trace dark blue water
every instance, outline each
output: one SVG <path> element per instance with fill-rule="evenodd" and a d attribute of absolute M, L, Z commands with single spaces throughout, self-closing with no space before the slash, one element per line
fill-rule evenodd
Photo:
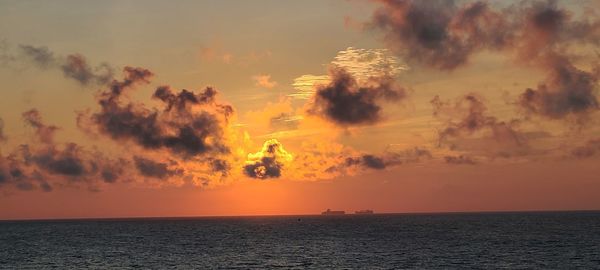
<path fill-rule="evenodd" d="M 43 221 L 13 222 L 0 222 L 0 269 L 42 268 L 150 268 L 154 269 L 227 268 L 245 269 L 252 268 L 334 268 L 367 269 L 416 268 L 438 269 L 461 268 L 526 268 L 561 269 L 565 268 L 600 269 L 600 212 L 520 213 L 336 216 L 198 218 L 190 219 Z"/>

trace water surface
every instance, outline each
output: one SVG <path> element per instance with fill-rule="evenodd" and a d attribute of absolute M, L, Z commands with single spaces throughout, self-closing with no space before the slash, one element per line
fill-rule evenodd
<path fill-rule="evenodd" d="M 405 268 L 445 269 L 452 268 L 569 268 L 600 269 L 600 212 L 545 212 L 539 213 L 418 214 L 408 215 L 399 214 L 327 216 L 293 216 L 166 219 L 35 221 L 0 222 L 0 269 L 40 268 L 143 268 L 162 269 L 169 268 L 184 269 L 197 268 L 248 269 L 281 268 L 285 269 L 322 268 L 378 269 Z"/>

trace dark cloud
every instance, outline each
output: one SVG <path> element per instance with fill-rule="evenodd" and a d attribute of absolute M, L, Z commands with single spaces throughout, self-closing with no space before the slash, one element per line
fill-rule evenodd
<path fill-rule="evenodd" d="M 220 172 L 222 176 L 226 176 L 228 175 L 230 170 L 231 170 L 231 165 L 225 160 L 219 159 L 215 159 L 210 162 L 211 166 L 211 170 L 214 172 Z"/>
<path fill-rule="evenodd" d="M 590 71 L 585 71 L 578 68 L 573 64 L 574 53 L 568 51 L 566 46 L 572 43 L 600 45 L 600 19 L 596 16 L 589 16 L 583 20 L 576 20 L 569 11 L 559 8 L 554 0 L 553 1 L 536 2 L 523 8 L 519 14 L 523 14 L 523 22 L 521 38 L 515 44 L 518 53 L 518 57 L 528 64 L 541 69 L 546 73 L 546 79 L 538 84 L 537 88 L 527 88 L 519 97 L 518 103 L 527 113 L 538 115 L 552 119 L 561 119 L 571 116 L 577 117 L 578 121 L 582 121 L 592 112 L 596 111 L 599 107 L 596 90 L 600 72 L 597 65 Z"/>
<path fill-rule="evenodd" d="M 108 83 L 112 80 L 113 76 L 113 69 L 107 64 L 102 64 L 94 68 L 89 66 L 86 59 L 82 55 L 76 54 L 67 56 L 65 61 L 60 66 L 62 70 L 65 77 L 73 79 L 77 81 L 83 85 L 87 85 L 93 83 L 104 85 Z"/>
<path fill-rule="evenodd" d="M 98 102 L 101 108 L 99 112 L 93 114 L 88 117 L 84 115 L 79 117 L 80 126 L 87 129 L 85 119 L 90 120 L 92 128 L 97 128 L 101 133 L 115 140 L 131 141 L 148 150 L 165 149 L 184 158 L 197 158 L 209 153 L 218 154 L 225 154 L 229 152 L 229 148 L 224 143 L 223 127 L 233 113 L 233 108 L 228 105 L 217 103 L 215 99 L 216 91 L 212 88 L 206 88 L 203 92 L 197 93 L 186 90 L 175 93 L 167 86 L 158 87 L 154 93 L 153 98 L 163 103 L 163 109 L 147 108 L 144 104 L 128 102 L 123 98 L 123 92 L 139 84 L 145 84 L 153 74 L 148 69 L 127 67 L 123 70 L 125 78 L 121 81 L 113 81 L 108 89 L 100 94 Z"/>
<path fill-rule="evenodd" d="M 358 157 L 350 157 L 346 158 L 344 163 L 342 164 L 341 168 L 356 166 L 362 166 L 365 168 L 374 169 L 378 170 L 385 169 L 387 165 L 383 158 L 381 157 L 369 154 L 365 154 Z M 332 169 L 340 169 L 338 166 Z"/>
<path fill-rule="evenodd" d="M 512 14 L 517 38 L 512 43 L 510 49 L 516 50 L 519 59 L 525 60 L 526 62 L 539 60 L 538 58 L 544 59 L 549 54 L 564 54 L 566 46 L 574 44 L 587 44 L 600 45 L 600 18 L 596 15 L 588 14 L 580 19 L 576 18 L 570 11 L 561 8 L 557 5 L 557 1 L 527 1 L 522 4 L 507 11 Z"/>
<path fill-rule="evenodd" d="M 281 143 L 273 139 L 265 142 L 261 151 L 257 153 L 249 155 L 243 170 L 244 174 L 252 178 L 264 179 L 269 178 L 277 178 L 281 176 L 282 170 L 286 163 L 291 161 L 292 157 L 289 153 L 286 152 Z"/>
<path fill-rule="evenodd" d="M 502 48 L 509 40 L 508 23 L 500 13 L 491 9 L 487 3 L 479 1 L 459 6 L 451 0 L 414 1 L 412 0 L 381 0 L 382 7 L 378 8 L 373 15 L 370 27 L 382 31 L 386 42 L 392 50 L 402 55 L 412 62 L 424 64 L 431 67 L 444 70 L 451 70 L 468 62 L 470 56 L 477 51 L 487 48 Z"/>
<path fill-rule="evenodd" d="M 566 58 L 558 56 L 554 56 L 547 59 L 546 64 L 548 74 L 546 80 L 540 83 L 536 89 L 528 88 L 519 96 L 519 104 L 526 112 L 535 114 L 554 119 L 559 119 L 571 115 L 580 117 L 584 117 L 590 113 L 598 110 L 599 104 L 596 94 L 597 85 L 600 74 L 600 69 L 596 68 L 591 72 L 580 70 L 570 63 Z"/>
<path fill-rule="evenodd" d="M 442 145 L 446 143 L 451 139 L 460 138 L 466 136 L 471 136 L 479 132 L 486 131 L 491 133 L 491 137 L 497 142 L 509 146 L 521 147 L 525 145 L 525 138 L 515 129 L 516 121 L 507 122 L 498 120 L 496 117 L 487 115 L 487 108 L 481 98 L 474 94 L 468 94 L 456 100 L 454 104 L 442 100 L 436 95 L 431 101 L 433 108 L 433 115 L 445 121 L 444 126 L 439 132 L 439 140 L 438 145 Z"/>
<path fill-rule="evenodd" d="M 527 88 L 520 97 L 519 103 L 528 112 L 554 119 L 558 119 L 575 114 L 581 118 L 598 109 L 598 101 L 595 91 L 598 79 L 597 69 L 590 71 L 583 71 L 572 64 L 574 58 L 579 56 L 574 46 L 590 44 L 594 46 L 600 45 L 600 17 L 596 15 L 576 16 L 571 12 L 558 6 L 557 1 L 523 1 L 504 8 L 496 8 L 482 1 L 466 2 L 438 0 L 430 1 L 402 0 L 380 0 L 381 7 L 375 10 L 369 27 L 383 32 L 389 48 L 415 63 L 442 70 L 452 70 L 465 64 L 474 53 L 485 50 L 496 51 L 513 55 L 518 62 L 527 66 L 539 68 L 547 73 L 547 79 L 539 84 L 537 88 Z"/>
<path fill-rule="evenodd" d="M 381 5 L 373 14 L 369 27 L 382 32 L 389 48 L 415 63 L 442 70 L 452 70 L 465 64 L 473 54 L 485 50 L 499 51 L 511 53 L 516 52 L 519 59 L 529 61 L 544 53 L 551 51 L 557 52 L 566 45 L 586 43 L 598 45 L 600 41 L 600 19 L 596 16 L 591 16 L 578 20 L 567 10 L 559 8 L 555 1 L 522 1 L 507 8 L 494 7 L 483 1 L 468 2 L 447 0 L 420 1 L 416 0 L 380 0 Z"/>
<path fill-rule="evenodd" d="M 476 163 L 473 159 L 467 156 L 461 155 L 457 156 L 444 156 L 444 159 L 447 164 L 460 165 L 464 164 L 469 165 L 475 165 Z"/>
<path fill-rule="evenodd" d="M 368 155 L 363 155 L 362 157 L 362 161 L 365 166 L 369 168 L 378 169 L 384 169 L 386 166 L 384 162 L 383 158 L 378 157 L 373 155 Z"/>
<path fill-rule="evenodd" d="M 398 86 L 392 78 L 373 78 L 367 83 L 363 85 L 359 85 L 355 78 L 343 69 L 330 69 L 331 82 L 327 85 L 318 87 L 314 97 L 314 101 L 310 106 L 309 113 L 321 116 L 339 125 L 344 126 L 374 123 L 382 119 L 380 101 L 397 101 L 405 97 L 406 93 L 404 89 Z"/>
<path fill-rule="evenodd" d="M 44 123 L 39 111 L 33 109 L 23 113 L 23 120 L 34 129 L 37 143 L 31 144 L 23 144 L 6 156 L 0 155 L 0 186 L 11 185 L 20 190 L 29 190 L 40 189 L 44 191 L 52 191 L 54 186 L 77 185 L 87 186 L 91 189 L 96 190 L 100 180 L 109 183 L 116 182 L 124 172 L 125 163 L 107 158 L 98 151 L 90 151 L 74 143 L 59 144 L 54 141 L 53 134 L 59 128 Z"/>
<path fill-rule="evenodd" d="M 144 176 L 149 177 L 161 179 L 166 179 L 171 177 L 175 175 L 180 175 L 184 172 L 180 169 L 171 169 L 169 164 L 155 161 L 141 157 L 135 155 L 134 162 L 136 167 L 140 174 Z"/>
<path fill-rule="evenodd" d="M 277 178 L 281 176 L 282 164 L 278 162 L 275 158 L 271 157 L 262 157 L 260 160 L 244 166 L 244 173 L 249 177 L 262 179 L 269 178 Z"/>
<path fill-rule="evenodd" d="M 424 159 L 431 159 L 432 155 L 430 151 L 426 149 L 415 147 L 415 148 L 398 151 L 392 151 L 391 149 L 387 149 L 384 153 L 379 155 L 369 154 L 362 154 L 362 155 L 346 157 L 342 163 L 328 168 L 325 172 L 330 172 L 343 171 L 348 168 L 355 167 L 360 167 L 366 169 L 370 169 L 381 170 L 386 168 L 403 164 L 419 162 Z"/>
<path fill-rule="evenodd" d="M 28 45 L 19 45 L 20 52 L 28 59 L 40 68 L 47 69 L 53 68 L 60 69 L 65 77 L 76 81 L 82 85 L 88 85 L 93 84 L 104 85 L 112 81 L 113 77 L 113 69 L 108 63 L 103 63 L 94 67 L 89 65 L 85 57 L 79 54 L 71 54 L 64 57 L 56 57 L 53 52 L 46 47 L 39 47 Z"/>

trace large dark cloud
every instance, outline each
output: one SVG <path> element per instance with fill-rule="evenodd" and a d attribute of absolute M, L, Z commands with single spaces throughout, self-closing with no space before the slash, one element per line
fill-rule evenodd
<path fill-rule="evenodd" d="M 124 79 L 120 81 L 113 81 L 108 89 L 100 94 L 98 102 L 101 110 L 86 117 L 79 117 L 81 126 L 86 128 L 84 119 L 91 120 L 91 125 L 99 130 L 103 134 L 117 141 L 131 141 L 146 149 L 151 150 L 165 149 L 172 153 L 185 158 L 199 158 L 209 153 L 214 154 L 227 154 L 229 150 L 224 141 L 223 129 L 233 111 L 232 106 L 217 103 L 215 99 L 216 91 L 212 88 L 206 88 L 203 92 L 195 93 L 184 89 L 177 93 L 167 86 L 159 86 L 154 93 L 153 98 L 162 102 L 162 109 L 147 108 L 144 104 L 129 102 L 123 97 L 124 90 L 133 89 L 135 85 L 148 83 L 153 73 L 143 68 L 125 67 L 124 72 Z"/>
<path fill-rule="evenodd" d="M 580 57 L 574 47 L 582 45 L 600 46 L 600 17 L 596 14 L 588 12 L 585 16 L 576 16 L 570 11 L 560 7 L 556 1 L 522 1 L 504 8 L 495 7 L 482 1 L 468 2 L 445 0 L 419 1 L 415 0 L 381 0 L 379 7 L 372 16 L 370 27 L 382 32 L 389 48 L 414 63 L 441 70 L 451 70 L 465 65 L 473 54 L 484 50 L 506 53 L 515 57 L 518 62 L 526 66 L 538 68 L 547 73 L 547 78 L 535 89 L 528 87 L 520 97 L 519 103 L 527 112 L 537 114 L 554 119 L 559 119 L 571 115 L 584 116 L 598 109 L 598 100 L 594 90 L 597 85 L 598 74 L 597 70 L 584 71 L 574 66 L 573 59 Z"/>
<path fill-rule="evenodd" d="M 47 69 L 53 68 L 60 69 L 65 77 L 76 81 L 82 85 L 86 85 L 95 84 L 104 85 L 112 81 L 113 75 L 113 68 L 105 62 L 94 67 L 89 65 L 85 57 L 79 54 L 71 54 L 64 57 L 58 57 L 46 47 L 38 47 L 30 45 L 19 45 L 19 49 L 22 55 L 29 59 L 33 63 L 40 68 Z"/>
<path fill-rule="evenodd" d="M 509 35 L 507 22 L 503 16 L 489 7 L 486 2 L 476 2 L 459 6 L 452 0 L 415 1 L 411 0 L 381 0 L 382 6 L 375 11 L 370 26 L 383 32 L 386 42 L 391 49 L 415 63 L 421 63 L 438 69 L 447 70 L 453 69 L 468 62 L 470 56 L 475 52 L 485 48 L 502 48 L 508 41 Z"/>
<path fill-rule="evenodd" d="M 600 41 L 600 19 L 591 16 L 578 20 L 568 11 L 559 7 L 555 1 L 523 1 L 505 8 L 494 7 L 483 1 L 468 2 L 448 0 L 419 1 L 415 0 L 379 0 L 381 6 L 375 11 L 369 24 L 370 28 L 381 31 L 389 48 L 416 63 L 443 70 L 451 70 L 466 64 L 473 54 L 485 50 L 509 52 L 517 52 L 518 57 L 529 59 L 549 50 L 555 51 L 564 45 L 575 43 L 589 43 L 597 45 Z"/>
<path fill-rule="evenodd" d="M 343 126 L 375 123 L 382 119 L 380 102 L 385 101 L 397 101 L 405 97 L 406 93 L 404 89 L 396 84 L 393 78 L 371 78 L 371 81 L 365 83 L 360 85 L 353 76 L 344 70 L 335 68 L 330 70 L 331 82 L 327 85 L 319 86 L 316 91 L 313 102 L 310 106 L 309 113 L 319 115 L 339 125 Z"/>

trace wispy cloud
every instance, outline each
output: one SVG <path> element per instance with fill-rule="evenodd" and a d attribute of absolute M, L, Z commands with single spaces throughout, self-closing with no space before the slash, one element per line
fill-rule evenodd
<path fill-rule="evenodd" d="M 338 68 L 346 70 L 350 74 L 360 83 L 365 82 L 374 77 L 394 77 L 407 70 L 408 66 L 399 58 L 393 55 L 386 49 L 364 49 L 349 47 L 347 49 L 340 51 L 328 65 L 333 68 Z M 329 75 L 318 75 L 306 74 L 295 78 L 292 86 L 297 91 L 288 96 L 300 99 L 308 99 L 314 94 L 316 86 L 330 83 Z"/>
<path fill-rule="evenodd" d="M 309 99 L 315 92 L 314 88 L 318 85 L 323 85 L 329 83 L 329 75 L 317 75 L 308 74 L 295 78 L 292 86 L 297 91 L 287 96 L 299 99 Z"/>

